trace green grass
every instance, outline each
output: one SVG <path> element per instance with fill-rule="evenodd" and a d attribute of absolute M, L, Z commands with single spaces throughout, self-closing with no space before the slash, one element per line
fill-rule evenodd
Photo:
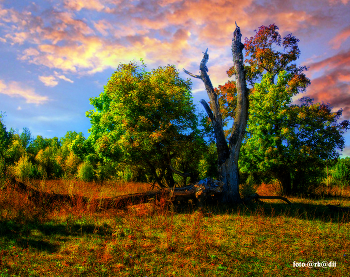
<path fill-rule="evenodd" d="M 347 276 L 350 268 L 350 214 L 333 214 L 324 205 L 339 203 L 343 206 L 350 206 L 349 198 L 331 198 L 317 200 L 298 198 L 289 198 L 293 206 L 275 200 L 236 206 L 212 206 L 200 211 L 187 207 L 176 210 L 162 202 L 155 204 L 143 204 L 131 207 L 127 211 L 113 210 L 102 212 L 96 212 L 93 207 L 85 207 L 78 203 L 73 207 L 58 203 L 53 210 L 46 210 L 31 203 L 25 195 L 20 195 L 9 189 L 0 191 L 0 276 L 274 276 Z M 75 184 L 74 191 L 83 194 L 98 195 L 112 191 L 111 183 L 102 188 L 95 184 L 79 182 Z M 293 261 L 298 262 L 336 261 L 336 267 L 319 268 L 293 267 Z M 130 192 L 130 185 L 136 191 L 148 190 L 146 184 L 132 183 L 116 186 Z M 47 190 L 58 191 L 68 190 L 59 182 L 49 181 L 45 186 Z"/>

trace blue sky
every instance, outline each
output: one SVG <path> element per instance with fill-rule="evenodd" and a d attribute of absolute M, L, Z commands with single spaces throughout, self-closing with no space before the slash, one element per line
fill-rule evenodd
<path fill-rule="evenodd" d="M 159 1 L 87 0 L 54 0 L 38 1 L 0 0 L 0 98 L 0 111 L 6 112 L 5 123 L 7 128 L 17 129 L 21 132 L 23 127 L 28 127 L 33 136 L 41 135 L 45 137 L 62 137 L 69 131 L 83 132 L 86 137 L 91 124 L 84 113 L 93 108 L 89 103 L 89 98 L 98 96 L 119 64 L 144 59 L 148 72 L 157 67 L 172 64 L 180 71 L 180 77 L 186 79 L 190 77 L 183 72 L 182 67 L 197 75 L 204 50 L 209 47 L 208 72 L 214 86 L 222 85 L 230 79 L 225 74 L 232 64 L 231 42 L 236 20 L 241 29 L 243 38 L 253 36 L 260 26 L 275 23 L 280 29 L 282 36 L 291 33 L 300 39 L 299 47 L 302 53 L 298 63 L 310 67 L 307 75 L 311 80 L 311 84 L 307 91 L 299 96 L 310 96 L 317 102 L 329 103 L 336 110 L 343 108 L 342 120 L 350 118 L 350 0 L 275 0 L 190 1 L 168 0 Z M 192 78 L 192 90 L 195 104 L 201 109 L 199 102 L 201 98 L 208 99 L 202 80 Z M 350 131 L 345 134 L 346 141 L 343 156 L 350 156 Z"/>

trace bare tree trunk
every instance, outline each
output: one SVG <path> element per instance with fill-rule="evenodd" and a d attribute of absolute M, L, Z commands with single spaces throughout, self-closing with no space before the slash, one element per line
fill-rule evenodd
<path fill-rule="evenodd" d="M 239 191 L 239 178 L 238 161 L 240 148 L 245 132 L 248 116 L 248 92 L 246 87 L 246 83 L 243 59 L 243 50 L 244 46 L 241 42 L 242 35 L 237 24 L 233 35 L 232 48 L 233 60 L 236 74 L 237 102 L 236 113 L 233 126 L 228 144 L 227 143 L 223 129 L 222 118 L 219 107 L 217 94 L 215 92 L 210 79 L 207 73 L 208 71 L 206 64 L 209 58 L 208 49 L 206 51 L 200 64 L 200 75 L 195 75 L 189 72 L 184 69 L 185 73 L 195 78 L 202 79 L 210 99 L 211 109 L 205 100 L 200 101 L 204 107 L 213 126 L 215 134 L 218 157 L 218 166 L 219 180 L 224 183 L 222 198 L 222 203 L 236 203 L 241 202 Z"/>
<path fill-rule="evenodd" d="M 223 203 L 237 203 L 241 202 L 240 196 L 239 193 L 239 175 L 238 164 L 233 160 L 231 156 L 219 167 L 219 171 L 220 181 L 224 183 L 223 189 L 222 200 Z"/>

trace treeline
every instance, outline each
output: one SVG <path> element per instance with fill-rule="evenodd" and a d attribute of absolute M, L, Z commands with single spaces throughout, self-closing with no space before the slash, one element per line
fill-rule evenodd
<path fill-rule="evenodd" d="M 0 172 L 2 180 L 10 176 L 14 176 L 23 181 L 33 179 L 78 179 L 84 181 L 96 181 L 113 180 L 155 182 L 150 172 L 139 166 L 133 166 L 121 163 L 104 162 L 95 157 L 92 153 L 84 153 L 82 147 L 86 139 L 83 134 L 72 131 L 68 131 L 64 137 L 60 138 L 44 138 L 40 136 L 33 138 L 29 129 L 25 127 L 20 134 L 12 129 L 7 130 L 2 116 L 0 114 L 0 131 L 1 149 Z M 324 162 L 323 170 L 313 173 L 319 177 L 317 185 L 338 186 L 345 187 L 350 185 L 350 156 L 336 160 Z M 196 163 L 196 167 L 192 167 L 192 170 L 196 172 L 198 180 L 210 176 L 216 178 L 216 146 L 213 142 L 205 144 L 206 149 L 202 149 L 202 155 Z M 259 184 L 263 182 L 270 182 L 275 179 L 268 174 L 260 172 L 248 173 L 240 172 L 241 183 Z M 180 186 L 184 184 L 184 178 L 174 173 L 175 183 Z M 179 160 L 178 164 L 186 162 Z M 191 180 L 187 179 L 187 183 Z"/>
<path fill-rule="evenodd" d="M 2 116 L 0 113 L 0 138 L 1 144 L 0 155 L 0 174 L 2 181 L 7 177 L 13 176 L 23 181 L 33 179 L 78 179 L 84 181 L 94 181 L 115 180 L 149 182 L 154 182 L 155 180 L 150 172 L 136 164 L 132 165 L 121 162 L 104 161 L 94 154 L 86 152 L 86 139 L 82 133 L 78 133 L 74 131 L 68 131 L 64 137 L 60 138 L 44 138 L 40 136 L 33 138 L 28 128 L 23 128 L 23 132 L 19 133 L 12 129 L 7 130 Z M 203 144 L 201 149 L 197 149 L 203 151 L 201 157 L 195 162 L 196 168 L 192 164 L 190 167 L 185 165 L 186 161 L 180 158 L 174 162 L 174 167 L 185 169 L 191 169 L 197 180 L 209 176 L 216 177 L 216 169 L 215 144 L 208 145 Z M 174 174 L 173 176 L 177 185 L 184 185 L 184 177 Z M 185 178 L 188 184 L 191 178 Z M 157 168 L 157 172 L 162 171 Z"/>

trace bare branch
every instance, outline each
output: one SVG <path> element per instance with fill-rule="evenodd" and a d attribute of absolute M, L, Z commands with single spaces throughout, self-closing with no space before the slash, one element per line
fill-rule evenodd
<path fill-rule="evenodd" d="M 212 122 L 214 121 L 214 117 L 212 112 L 208 104 L 207 103 L 204 99 L 201 99 L 200 102 L 204 107 L 209 117 Z"/>
<path fill-rule="evenodd" d="M 206 110 L 211 120 L 214 129 L 216 141 L 217 150 L 218 154 L 218 165 L 223 164 L 229 155 L 229 150 L 223 129 L 222 118 L 220 111 L 218 100 L 218 97 L 215 91 L 208 74 L 207 75 L 208 69 L 206 65 L 209 59 L 208 47 L 204 53 L 203 57 L 200 64 L 200 78 L 203 82 L 205 86 L 208 96 L 211 102 L 211 110 L 206 102 L 204 105 L 204 101 L 200 101 Z M 185 70 L 186 73 L 193 77 L 198 78 L 198 75 L 194 75 Z"/>
<path fill-rule="evenodd" d="M 195 78 L 197 78 L 201 79 L 201 76 L 199 75 L 195 75 L 184 69 L 183 69 L 185 73 Z"/>

